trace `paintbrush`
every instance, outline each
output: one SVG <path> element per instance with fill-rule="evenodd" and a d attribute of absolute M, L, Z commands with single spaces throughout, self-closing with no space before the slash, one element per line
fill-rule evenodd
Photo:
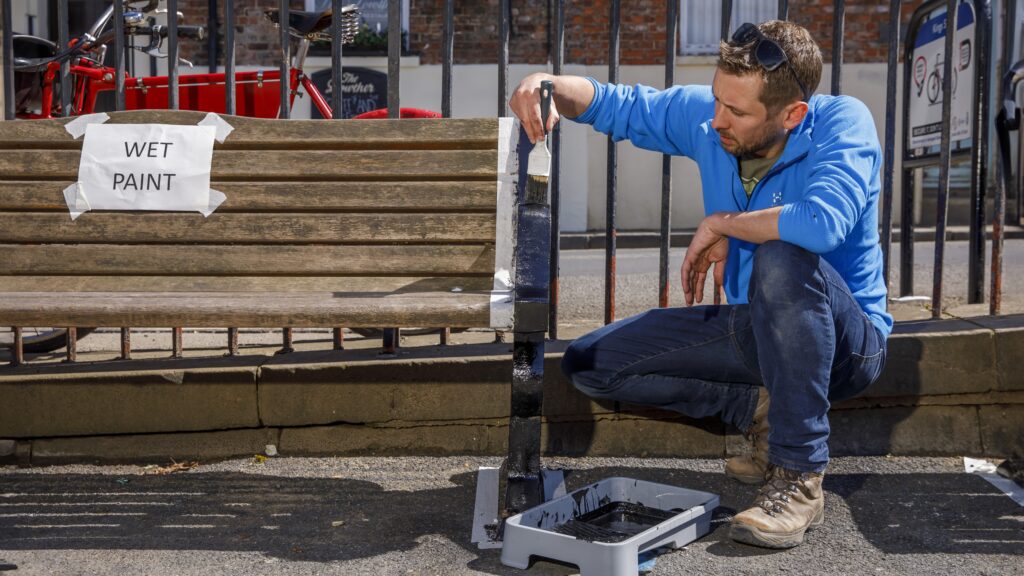
<path fill-rule="evenodd" d="M 529 155 L 528 160 L 528 174 L 531 178 L 531 185 L 535 178 L 539 179 L 536 183 L 544 185 L 546 195 L 546 188 L 550 170 L 551 156 L 548 146 L 548 134 L 547 125 L 550 113 L 553 85 L 551 81 L 546 80 L 541 82 L 540 90 L 542 123 L 545 137 L 543 141 L 538 141 Z"/>

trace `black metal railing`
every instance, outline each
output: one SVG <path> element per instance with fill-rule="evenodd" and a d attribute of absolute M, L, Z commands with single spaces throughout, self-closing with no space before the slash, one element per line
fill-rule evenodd
<path fill-rule="evenodd" d="M 985 213 L 989 132 L 990 128 L 988 66 L 978 66 L 973 83 L 976 96 L 972 111 L 973 139 L 970 148 L 953 149 L 949 124 L 951 101 L 950 70 L 953 57 L 947 57 L 942 81 L 943 119 L 941 143 L 933 159 L 905 154 L 898 164 L 896 157 L 897 96 L 902 0 L 890 0 L 889 9 L 883 180 L 881 203 L 881 240 L 886 286 L 892 274 L 894 186 L 897 173 L 901 176 L 902 188 L 900 227 L 900 296 L 913 294 L 914 194 L 912 172 L 928 165 L 939 165 L 937 201 L 932 312 L 935 317 L 942 315 L 943 276 L 951 162 L 971 162 L 971 203 L 968 290 L 968 303 L 984 300 L 985 233 L 988 220 Z M 617 147 L 609 137 L 607 149 L 604 322 L 615 320 Z M 552 136 L 551 202 L 552 206 L 550 337 L 557 337 L 559 289 L 559 213 L 561 206 L 561 131 L 557 126 Z M 658 305 L 669 305 L 669 251 L 672 233 L 671 218 L 672 163 L 668 154 L 662 160 Z M 402 47 L 401 0 L 388 1 L 388 117 L 400 117 L 400 79 Z M 454 0 L 444 1 L 442 50 L 442 115 L 451 118 L 455 31 Z M 500 0 L 498 14 L 498 115 L 507 115 L 511 0 Z M 279 19 L 280 119 L 290 118 L 290 70 L 292 54 L 288 25 L 289 1 L 278 0 Z M 236 113 L 235 57 L 237 16 L 233 2 L 225 3 L 223 64 L 226 74 L 226 111 Z M 113 0 L 114 58 L 116 71 L 115 110 L 125 108 L 126 39 L 123 18 L 124 0 Z M 3 36 L 5 119 L 15 119 L 11 0 L 3 0 Z M 169 108 L 179 108 L 179 82 L 177 0 L 167 0 Z M 846 6 L 844 0 L 833 0 L 831 94 L 841 94 Z M 675 71 L 678 52 L 679 0 L 666 0 L 665 45 L 665 87 L 677 82 Z M 990 51 L 992 19 L 990 0 L 971 0 L 976 12 L 975 48 L 985 59 Z M 565 56 L 565 0 L 556 0 L 553 12 L 552 72 L 561 74 Z M 619 80 L 620 0 L 610 0 L 608 78 L 612 82 Z M 339 119 L 342 100 L 342 45 L 334 40 L 331 47 L 333 89 L 330 102 Z M 1015 2 L 1008 2 L 1005 13 L 1003 64 L 1008 65 L 1014 32 Z M 60 111 L 67 114 L 72 108 L 72 92 L 67 63 L 61 67 Z M 68 45 L 68 0 L 57 0 L 58 41 L 61 47 Z M 1001 262 L 1003 222 L 993 221 L 992 263 Z M 733 1 L 721 1 L 721 38 L 728 38 L 733 11 Z M 343 0 L 332 0 L 332 30 L 340 30 Z M 994 270 L 989 299 L 998 304 L 1000 287 L 998 271 Z M 948 14 L 956 14 L 960 0 L 934 0 L 927 5 L 944 3 Z M 1010 210 L 1018 220 L 1024 210 L 1019 191 Z M 996 206 L 1006 206 L 1006 186 L 996 186 Z M 947 54 L 952 54 L 954 26 L 947 26 L 945 42 Z M 789 1 L 778 0 L 778 18 L 789 17 Z M 903 123 L 903 144 L 906 149 L 908 120 Z M 210 57 L 216 58 L 216 41 L 210 41 Z M 908 110 L 908 90 L 904 90 L 902 108 Z M 910 79 L 910 65 L 905 67 L 903 81 Z M 996 218 L 1003 219 L 1003 211 L 997 210 Z M 217 3 L 209 2 L 213 13 Z"/>

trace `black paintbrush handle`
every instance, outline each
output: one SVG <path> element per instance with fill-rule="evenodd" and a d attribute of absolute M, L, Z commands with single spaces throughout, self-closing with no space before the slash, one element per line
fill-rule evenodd
<path fill-rule="evenodd" d="M 547 135 L 548 131 L 547 125 L 550 114 L 551 102 L 553 90 L 553 83 L 549 80 L 545 80 L 541 82 L 540 90 L 541 102 L 541 111 L 543 127 L 545 135 Z"/>

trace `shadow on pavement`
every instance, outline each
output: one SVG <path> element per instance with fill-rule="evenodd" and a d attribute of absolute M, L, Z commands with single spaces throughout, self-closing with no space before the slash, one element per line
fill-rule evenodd
<path fill-rule="evenodd" d="M 438 534 L 479 556 L 468 567 L 496 574 L 522 574 L 500 565 L 498 551 L 477 551 L 469 542 L 474 496 L 475 474 L 454 475 L 452 487 L 414 491 L 385 491 L 376 483 L 346 479 L 290 478 L 239 473 L 194 473 L 164 476 L 62 475 L 6 475 L 0 494 L 0 548 L 11 550 L 97 549 L 124 550 L 205 550 L 258 552 L 282 559 L 321 562 L 343 561 L 414 549 L 422 535 Z M 1024 555 L 1019 507 L 978 477 L 964 474 L 828 475 L 828 520 L 815 537 L 842 537 L 842 500 L 848 507 L 855 535 L 887 554 L 968 553 Z M 664 469 L 601 468 L 569 474 L 569 489 L 606 477 L 625 476 L 718 493 L 722 506 L 713 517 L 712 533 L 705 537 L 708 553 L 722 557 L 776 554 L 729 541 L 728 520 L 750 503 L 757 489 L 725 480 L 722 474 Z M 571 573 L 571 568 L 544 562 L 544 573 Z"/>

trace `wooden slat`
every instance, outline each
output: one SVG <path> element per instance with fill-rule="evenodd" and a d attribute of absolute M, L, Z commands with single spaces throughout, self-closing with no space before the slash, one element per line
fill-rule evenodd
<path fill-rule="evenodd" d="M 216 152 L 213 156 L 211 178 L 228 180 L 287 179 L 314 181 L 337 180 L 394 180 L 427 179 L 443 180 L 462 179 L 496 179 L 497 155 L 496 150 L 398 150 L 385 152 L 358 150 L 325 151 L 321 150 L 228 150 Z M 0 178 L 18 180 L 47 179 L 77 180 L 80 152 L 76 150 L 0 150 Z"/>
<path fill-rule="evenodd" d="M 211 187 L 224 193 L 228 197 L 215 213 L 254 211 L 378 211 L 445 211 L 496 210 L 496 183 L 484 181 L 386 182 L 303 182 L 297 186 L 294 182 L 222 182 L 212 181 Z M 62 190 L 72 184 L 72 180 L 46 182 L 28 181 L 0 181 L 0 210 L 68 211 Z"/>
<path fill-rule="evenodd" d="M 102 245 L 24 245 L 0 244 L 5 264 L 0 267 L 0 282 L 3 275 L 246 275 L 257 276 L 280 275 L 324 275 L 329 272 L 338 275 L 399 275 L 408 276 L 486 274 L 493 273 L 494 259 L 494 245 L 324 246 L 260 245 L 239 246 L 225 245 L 174 246 Z"/>
<path fill-rule="evenodd" d="M 209 186 L 228 197 L 215 213 L 259 211 L 301 212 L 306 211 L 326 212 L 339 211 L 411 212 L 416 211 L 432 212 L 477 210 L 494 212 L 496 205 L 495 181 L 449 181 L 391 182 L 387 181 L 303 182 L 297 188 L 295 182 L 235 182 L 214 180 Z M 69 212 L 62 192 L 72 184 L 73 180 L 64 180 L 40 182 L 24 180 L 0 181 L 0 210 L 51 210 Z"/>
<path fill-rule="evenodd" d="M 14 213 L 0 213 L 0 242 L 19 243 L 108 243 L 115 238 L 120 243 L 213 243 L 300 244 L 313 243 L 340 244 L 368 244 L 409 242 L 424 243 L 480 243 L 495 242 L 495 217 L 491 214 L 233 214 L 214 214 L 207 218 L 198 213 L 152 213 L 88 212 L 73 222 L 67 214 L 30 212 Z"/>
<path fill-rule="evenodd" d="M 224 144 L 217 144 L 218 148 L 278 149 L 282 148 L 319 150 L 338 149 L 361 150 L 430 149 L 497 149 L 498 119 L 413 119 L 364 121 L 358 120 L 325 122 L 318 120 L 290 120 L 284 123 L 278 120 L 249 118 L 221 115 L 234 129 Z M 0 127 L 0 148 L 8 149 L 31 148 L 80 148 L 82 139 L 74 140 L 63 127 L 70 119 L 3 123 Z M 197 124 L 207 113 L 185 111 L 164 111 L 148 110 L 112 113 L 110 123 L 134 124 L 138 123 Z"/>
<path fill-rule="evenodd" d="M 0 292 L 277 292 L 317 291 L 324 292 L 386 292 L 391 293 L 473 291 L 490 290 L 493 284 L 492 274 L 473 276 L 423 277 L 388 276 L 380 277 L 367 276 L 345 277 L 301 276 L 276 277 L 260 276 L 36 276 L 0 276 Z"/>
<path fill-rule="evenodd" d="M 490 323 L 490 295 L 486 293 L 422 293 L 402 295 L 374 296 L 359 294 L 313 293 L 231 293 L 213 294 L 191 293 L 156 294 L 148 293 L 132 294 L 0 293 L 0 325 L 159 326 L 221 327 L 226 326 L 264 327 L 347 326 L 351 327 L 398 326 L 415 326 L 438 327 L 446 326 L 485 327 Z"/>

